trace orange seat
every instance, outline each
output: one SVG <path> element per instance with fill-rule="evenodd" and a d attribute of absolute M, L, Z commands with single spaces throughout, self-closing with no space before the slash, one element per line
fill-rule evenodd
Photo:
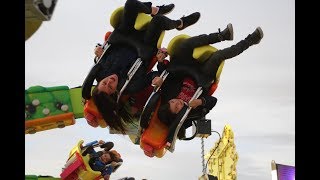
<path fill-rule="evenodd" d="M 156 156 L 156 157 L 160 158 L 164 155 L 166 151 L 165 147 L 167 135 L 169 131 L 167 125 L 166 125 L 160 121 L 157 115 L 156 115 L 160 106 L 161 102 L 160 100 L 159 100 L 155 109 L 155 112 L 151 119 L 147 129 L 145 130 L 141 136 L 140 142 L 140 146 L 144 151 L 145 154 L 150 157 Z"/>
<path fill-rule="evenodd" d="M 167 136 L 169 132 L 168 126 L 160 121 L 157 115 L 161 103 L 161 99 L 159 98 L 157 105 L 150 120 L 148 127 L 144 131 L 141 136 L 140 142 L 140 146 L 143 150 L 146 155 L 150 157 L 155 157 L 161 158 L 165 154 L 166 150 L 165 148 L 167 140 Z M 215 52 L 217 49 L 211 46 L 208 45 L 195 48 L 193 52 L 193 58 L 201 62 L 203 62 L 209 58 L 211 54 Z M 169 43 L 168 48 L 168 52 L 171 58 L 174 53 L 176 45 L 180 43 L 185 39 L 190 38 L 190 36 L 182 34 L 173 38 Z M 209 95 L 212 95 L 214 93 L 218 86 L 220 75 L 223 68 L 224 60 L 219 67 L 216 76 L 216 80 L 212 84 L 209 90 Z"/>

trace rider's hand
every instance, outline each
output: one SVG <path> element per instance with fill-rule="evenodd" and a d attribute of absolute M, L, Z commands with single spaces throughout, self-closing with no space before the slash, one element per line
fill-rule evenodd
<path fill-rule="evenodd" d="M 111 166 L 115 167 L 115 165 L 116 167 L 118 163 L 114 161 L 112 161 L 111 164 Z"/>
<path fill-rule="evenodd" d="M 157 76 L 158 77 L 155 77 L 152 81 L 152 85 L 157 86 L 158 86 L 158 87 L 162 85 L 163 81 L 163 79 L 162 78 Z"/>
<path fill-rule="evenodd" d="M 102 46 L 96 46 L 96 48 L 94 50 L 95 55 L 98 57 L 100 57 L 102 55 L 103 51 Z"/>
<path fill-rule="evenodd" d="M 200 99 L 196 99 L 192 100 L 190 103 L 189 101 L 189 106 L 194 109 L 195 108 L 201 105 L 202 105 L 202 100 Z"/>

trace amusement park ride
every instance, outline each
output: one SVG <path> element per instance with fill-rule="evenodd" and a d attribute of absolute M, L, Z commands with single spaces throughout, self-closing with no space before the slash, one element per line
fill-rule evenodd
<path fill-rule="evenodd" d="M 56 128 L 62 128 L 76 124 L 76 119 L 85 118 L 89 125 L 95 124 L 95 127 L 105 128 L 108 127 L 97 110 L 91 99 L 83 99 L 83 86 L 71 88 L 67 86 L 46 87 L 40 86 L 32 86 L 25 90 L 25 134 L 29 135 Z M 161 122 L 156 115 L 161 101 L 158 97 L 155 90 L 145 105 L 141 116 L 149 118 L 137 118 L 134 123 L 129 125 L 129 129 L 126 134 L 128 135 L 133 143 L 140 146 L 146 156 L 160 158 L 164 156 L 167 150 L 173 153 L 175 148 L 174 145 L 177 138 L 177 133 L 189 112 L 188 108 L 185 112 L 185 116 L 181 118 L 174 130 L 170 129 Z M 236 167 L 238 156 L 235 147 L 233 131 L 229 125 L 225 125 L 222 135 L 211 150 L 205 156 L 204 149 L 204 139 L 211 135 L 211 120 L 203 118 L 194 120 L 193 135 L 188 141 L 196 137 L 201 138 L 202 158 L 203 171 L 199 179 L 208 180 L 234 180 L 237 178 Z M 82 146 L 83 140 L 80 140 L 70 152 L 67 162 L 61 173 L 60 178 L 55 178 L 47 176 L 42 176 L 26 175 L 24 179 L 33 180 L 37 180 L 63 179 L 67 180 L 80 179 L 85 179 L 92 180 L 101 178 L 101 172 L 92 170 L 88 163 L 89 159 L 89 155 L 84 155 Z M 25 0 L 25 40 L 27 40 L 36 32 L 43 22 L 51 19 L 57 0 Z M 217 50 L 213 47 L 208 45 L 194 49 L 193 57 L 201 62 Z M 150 21 L 153 17 L 140 13 L 136 20 L 135 28 L 138 30 L 143 29 Z M 175 37 L 171 40 L 168 46 L 168 52 L 170 56 L 174 53 L 174 48 L 176 44 L 180 43 L 182 39 L 189 38 L 188 35 L 183 34 Z M 113 12 L 110 19 L 110 24 L 115 27 L 123 13 L 123 6 Z M 210 95 L 214 92 L 218 85 L 219 79 L 224 64 L 223 62 L 216 76 L 216 81 L 211 84 Z M 173 140 L 172 145 L 168 150 L 165 146 L 166 142 L 166 138 L 169 133 L 173 134 Z M 105 50 L 105 54 L 107 54 L 109 33 L 106 37 Z M 128 74 L 128 84 L 134 74 L 134 70 Z M 164 35 L 164 31 L 159 39 L 158 44 L 160 47 Z M 118 100 L 123 101 L 127 101 L 120 93 Z M 120 132 L 110 129 L 110 134 L 116 134 Z M 141 127 L 142 121 L 146 126 L 143 131 Z M 136 63 L 134 69 L 140 68 Z M 92 87 L 90 87 L 88 91 L 91 93 Z M 201 87 L 199 91 L 201 95 Z"/>
<path fill-rule="evenodd" d="M 58 0 L 25 0 L 25 40 L 29 39 L 40 27 L 44 20 L 45 21 L 50 21 L 56 5 L 57 1 Z"/>

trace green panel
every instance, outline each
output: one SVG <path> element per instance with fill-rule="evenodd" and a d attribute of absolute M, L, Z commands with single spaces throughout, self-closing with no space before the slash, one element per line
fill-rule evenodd
<path fill-rule="evenodd" d="M 25 175 L 25 180 L 38 180 L 38 176 L 34 175 Z"/>
<path fill-rule="evenodd" d="M 46 88 L 48 92 L 49 91 L 54 91 L 65 90 L 69 90 L 69 87 L 67 86 L 56 86 L 52 87 L 48 87 Z"/>
<path fill-rule="evenodd" d="M 43 176 L 39 176 L 38 180 L 61 180 L 61 178 L 57 178 L 50 176 L 47 177 Z"/>
<path fill-rule="evenodd" d="M 82 102 L 82 88 L 80 87 L 76 87 L 78 88 L 72 88 L 69 90 L 70 96 L 71 101 L 73 109 L 73 112 L 75 116 L 75 118 L 82 118 L 84 116 L 83 113 L 84 106 Z"/>
<path fill-rule="evenodd" d="M 37 93 L 49 91 L 67 90 L 70 88 L 67 86 L 62 86 L 46 87 L 41 86 L 37 85 L 39 86 L 34 86 L 30 87 L 26 90 L 28 94 L 29 93 Z"/>
<path fill-rule="evenodd" d="M 33 87 L 29 87 L 26 91 L 26 93 L 34 93 L 45 92 L 46 90 L 46 88 L 41 86 L 31 86 Z"/>
<path fill-rule="evenodd" d="M 56 178 L 52 176 L 44 176 L 30 175 L 25 175 L 25 180 L 59 180 L 62 178 Z"/>
<path fill-rule="evenodd" d="M 73 110 L 70 98 L 69 90 L 68 86 L 63 86 L 51 87 L 47 88 L 40 86 L 34 86 L 29 88 L 29 89 L 25 91 L 25 112 L 26 116 L 25 120 L 30 120 L 47 117 L 48 116 L 53 116 L 70 112 L 74 111 Z M 49 114 L 45 114 L 46 111 L 49 111 Z"/>

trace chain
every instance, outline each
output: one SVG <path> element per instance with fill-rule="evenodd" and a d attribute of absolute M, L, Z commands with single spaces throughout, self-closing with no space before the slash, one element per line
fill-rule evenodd
<path fill-rule="evenodd" d="M 203 171 L 202 169 L 203 174 L 206 174 L 206 172 L 205 160 L 204 155 L 204 141 L 202 136 L 201 139 L 201 147 L 202 161 Z"/>

